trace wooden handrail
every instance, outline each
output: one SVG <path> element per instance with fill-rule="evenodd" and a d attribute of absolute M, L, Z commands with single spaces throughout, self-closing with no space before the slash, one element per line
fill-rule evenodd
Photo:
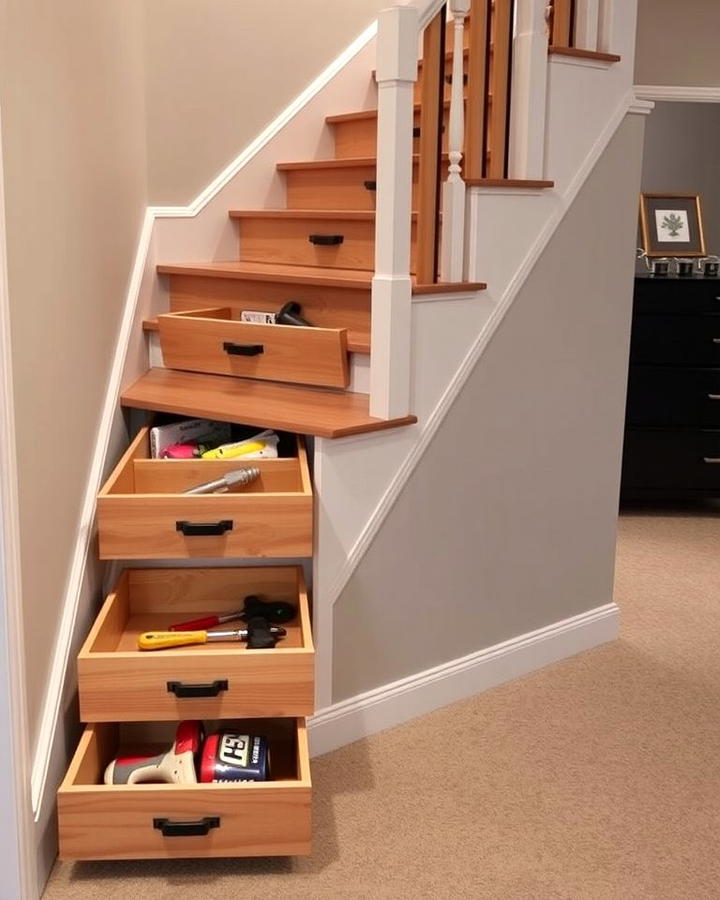
<path fill-rule="evenodd" d="M 416 276 L 418 283 L 428 284 L 437 282 L 438 272 L 441 134 L 444 93 L 444 59 L 446 6 L 444 5 L 425 30 L 423 38 L 423 76 L 421 96 L 418 183 L 418 215 L 416 253 Z"/>

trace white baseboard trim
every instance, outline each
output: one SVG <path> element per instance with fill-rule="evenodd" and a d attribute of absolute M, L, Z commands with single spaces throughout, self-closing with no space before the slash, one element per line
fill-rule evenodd
<path fill-rule="evenodd" d="M 650 85 L 635 85 L 635 92 L 638 98 L 655 101 L 688 102 L 697 102 L 716 103 L 720 102 L 720 87 L 682 86 Z"/>
<path fill-rule="evenodd" d="M 617 638 L 619 629 L 619 609 L 614 602 L 589 611 L 383 686 L 341 702 L 319 712 L 308 721 L 311 756 L 316 757 L 454 702 L 458 701 L 608 642 Z"/>

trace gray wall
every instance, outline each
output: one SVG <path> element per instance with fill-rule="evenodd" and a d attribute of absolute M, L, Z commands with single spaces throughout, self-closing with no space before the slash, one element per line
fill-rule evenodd
<path fill-rule="evenodd" d="M 635 83 L 680 86 L 720 86 L 720 55 L 718 51 L 718 40 L 720 36 L 720 3 L 711 0 L 639 0 L 635 68 Z"/>
<path fill-rule="evenodd" d="M 700 194 L 707 251 L 716 254 L 720 253 L 720 104 L 658 102 L 647 121 L 643 157 L 642 190 L 646 192 L 668 192 Z"/>
<path fill-rule="evenodd" d="M 631 115 L 623 124 L 528 279 L 335 607 L 334 661 L 335 702 L 607 603 L 612 599 L 613 573 L 632 290 L 633 254 L 644 120 Z"/>

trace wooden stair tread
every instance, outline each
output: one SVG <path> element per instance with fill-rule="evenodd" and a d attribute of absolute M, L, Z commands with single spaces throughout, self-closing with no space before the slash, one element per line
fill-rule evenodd
<path fill-rule="evenodd" d="M 415 423 L 418 418 L 412 415 L 396 419 L 384 420 L 371 417 L 368 411 L 370 398 L 363 394 L 316 389 L 217 375 L 208 375 L 161 368 L 152 368 L 121 393 L 121 404 L 127 407 L 147 409 L 260 426 L 309 435 L 333 438 L 387 429 Z"/>
<path fill-rule="evenodd" d="M 325 117 L 325 121 L 329 124 L 333 124 L 368 119 L 377 118 L 378 112 L 377 108 L 362 110 L 353 112 L 333 115 Z M 421 104 L 415 102 L 413 109 L 415 113 L 419 113 L 421 109 Z M 443 104 L 445 110 L 450 108 L 450 100 L 445 100 Z"/>
<path fill-rule="evenodd" d="M 276 168 L 282 171 L 305 170 L 336 168 L 376 167 L 377 163 L 377 158 L 374 156 L 370 157 L 355 157 L 333 158 L 295 162 L 277 163 Z M 413 164 L 419 164 L 419 154 L 413 154 Z M 441 156 L 444 162 L 448 160 L 448 155 L 445 151 Z"/>
<path fill-rule="evenodd" d="M 554 187 L 554 181 L 548 180 L 518 179 L 491 179 L 481 178 L 479 179 L 467 179 L 465 183 L 469 186 L 495 188 L 512 188 L 543 189 Z"/>
<path fill-rule="evenodd" d="M 235 219 L 241 219 L 250 217 L 263 218 L 292 219 L 304 219 L 308 218 L 323 219 L 340 219 L 364 221 L 373 221 L 375 217 L 375 211 L 349 210 L 303 209 L 292 209 L 282 208 L 278 209 L 230 210 L 229 217 Z"/>
<path fill-rule="evenodd" d="M 357 270 L 271 263 L 230 261 L 189 263 L 158 265 L 157 270 L 159 274 L 172 275 L 174 274 L 256 281 L 266 281 L 309 284 L 321 287 L 332 287 L 337 286 L 350 289 L 369 290 L 373 273 L 365 270 Z"/>
<path fill-rule="evenodd" d="M 174 275 L 190 275 L 220 278 L 278 281 L 311 284 L 319 286 L 338 286 L 357 289 L 370 290 L 373 276 L 372 271 L 313 267 L 307 266 L 281 265 L 274 263 L 254 263 L 231 261 L 173 264 L 161 264 L 156 268 L 159 274 Z M 413 278 L 413 294 L 464 292 L 484 290 L 487 284 L 479 282 L 469 282 L 426 284 L 417 284 Z"/>
<path fill-rule="evenodd" d="M 621 61 L 621 56 L 613 54 L 570 47 L 566 47 L 550 45 L 547 52 L 551 55 L 565 56 L 602 62 L 613 63 Z"/>
<path fill-rule="evenodd" d="M 370 351 L 370 345 L 369 341 L 352 340 L 351 338 L 348 338 L 347 350 L 351 353 L 369 355 Z M 159 332 L 159 323 L 157 317 L 150 317 L 143 320 L 142 325 L 143 331 L 147 333 L 155 333 Z M 216 306 L 207 308 L 218 308 Z"/>

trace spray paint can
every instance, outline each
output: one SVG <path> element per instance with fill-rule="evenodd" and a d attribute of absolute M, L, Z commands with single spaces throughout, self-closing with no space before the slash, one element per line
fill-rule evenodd
<path fill-rule="evenodd" d="M 221 732 L 207 737 L 204 744 L 200 766 L 200 783 L 263 781 L 270 779 L 270 766 L 268 740 L 263 736 L 255 736 L 231 732 Z"/>

